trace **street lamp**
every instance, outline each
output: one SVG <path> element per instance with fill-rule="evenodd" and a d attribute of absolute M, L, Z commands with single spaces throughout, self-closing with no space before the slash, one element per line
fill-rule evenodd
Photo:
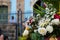
<path fill-rule="evenodd" d="M 18 11 L 18 28 L 19 26 L 20 28 L 20 36 L 22 36 L 22 18 L 22 12 L 20 8 Z M 20 21 L 21 23 L 19 25 L 19 21 Z M 19 20 L 19 19 L 21 19 L 21 21 Z M 19 17 L 19 16 L 20 16 L 21 17 Z"/>
<path fill-rule="evenodd" d="M 21 9 L 19 8 L 17 15 L 17 19 L 16 30 L 16 40 L 18 40 L 18 26 L 20 29 L 20 36 L 22 36 L 22 13 Z M 21 20 L 21 21 L 19 20 L 20 18 Z M 18 22 L 20 21 L 21 23 Z M 20 7 L 20 3 L 19 6 Z"/>

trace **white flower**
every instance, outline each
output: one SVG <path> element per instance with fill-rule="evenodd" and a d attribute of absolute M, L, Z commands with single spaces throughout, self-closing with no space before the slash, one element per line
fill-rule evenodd
<path fill-rule="evenodd" d="M 40 27 L 44 27 L 45 25 L 49 24 L 50 20 L 51 19 L 47 18 L 45 19 L 43 21 L 43 19 L 39 21 L 39 25 Z"/>
<path fill-rule="evenodd" d="M 50 15 L 45 15 L 46 18 L 50 17 L 48 16 Z"/>
<path fill-rule="evenodd" d="M 45 28 L 38 28 L 38 33 L 39 33 L 44 36 L 44 34 L 45 36 L 47 32 Z"/>
<path fill-rule="evenodd" d="M 37 17 L 41 15 L 39 14 L 37 14 Z"/>
<path fill-rule="evenodd" d="M 45 22 L 48 24 L 49 23 L 51 19 L 47 18 L 46 18 Z"/>
<path fill-rule="evenodd" d="M 39 25 L 40 27 L 44 27 L 44 20 L 46 19 L 43 19 L 39 21 Z"/>
<path fill-rule="evenodd" d="M 23 36 L 28 36 L 29 32 L 30 31 L 26 30 L 23 32 Z"/>
<path fill-rule="evenodd" d="M 38 24 L 40 25 L 38 26 L 42 26 L 42 21 L 40 20 Z"/>
<path fill-rule="evenodd" d="M 55 19 L 51 21 L 52 24 L 59 25 L 59 19 Z"/>
<path fill-rule="evenodd" d="M 45 8 L 46 14 L 49 14 L 50 11 L 49 8 Z"/>
<path fill-rule="evenodd" d="M 44 26 L 48 24 L 49 22 L 50 21 L 45 21 L 44 24 Z"/>
<path fill-rule="evenodd" d="M 34 30 L 34 32 L 37 32 L 37 30 Z"/>
<path fill-rule="evenodd" d="M 54 18 L 54 15 L 52 15 L 51 18 Z"/>
<path fill-rule="evenodd" d="M 50 33 L 54 32 L 53 31 L 53 27 L 49 25 L 46 27 L 46 30 Z"/>
<path fill-rule="evenodd" d="M 48 5 L 50 9 L 51 8 L 54 6 L 51 4 Z"/>
<path fill-rule="evenodd" d="M 53 12 L 56 13 L 57 10 L 56 9 L 55 7 Z"/>
<path fill-rule="evenodd" d="M 54 6 L 51 4 L 49 4 L 49 6 Z"/>
<path fill-rule="evenodd" d="M 54 14 L 54 12 L 51 12 L 50 15 Z"/>
<path fill-rule="evenodd" d="M 45 26 L 45 23 L 42 23 L 38 26 L 43 27 Z"/>

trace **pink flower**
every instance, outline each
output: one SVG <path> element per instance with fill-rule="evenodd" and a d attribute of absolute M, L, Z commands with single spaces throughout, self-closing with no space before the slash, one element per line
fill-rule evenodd
<path fill-rule="evenodd" d="M 47 5 L 44 1 L 43 7 L 46 8 L 47 6 Z"/>

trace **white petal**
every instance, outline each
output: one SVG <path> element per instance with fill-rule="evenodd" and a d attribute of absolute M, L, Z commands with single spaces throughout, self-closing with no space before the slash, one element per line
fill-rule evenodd
<path fill-rule="evenodd" d="M 54 32 L 53 31 L 53 27 L 49 25 L 46 27 L 46 30 L 50 33 Z"/>
<path fill-rule="evenodd" d="M 44 34 L 45 36 L 47 32 L 45 28 L 38 28 L 38 33 L 39 33 L 44 36 Z"/>
<path fill-rule="evenodd" d="M 23 32 L 23 36 L 28 36 L 29 32 L 30 31 L 26 30 Z"/>
<path fill-rule="evenodd" d="M 59 19 L 55 19 L 51 21 L 53 23 L 51 24 L 59 25 Z"/>

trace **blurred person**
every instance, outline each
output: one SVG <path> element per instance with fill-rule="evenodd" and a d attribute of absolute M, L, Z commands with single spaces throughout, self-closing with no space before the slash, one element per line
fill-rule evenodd
<path fill-rule="evenodd" d="M 0 30 L 0 40 L 4 40 L 4 36 L 1 29 Z"/>
<path fill-rule="evenodd" d="M 0 28 L 0 40 L 8 40 L 8 36 L 6 36 L 4 35 L 2 30 Z"/>
<path fill-rule="evenodd" d="M 4 36 L 4 40 L 9 40 L 8 37 L 9 36 Z"/>

